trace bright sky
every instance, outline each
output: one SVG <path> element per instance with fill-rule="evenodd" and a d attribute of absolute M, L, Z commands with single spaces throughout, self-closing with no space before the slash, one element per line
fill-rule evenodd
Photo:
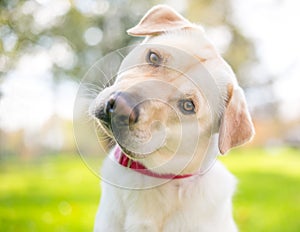
<path fill-rule="evenodd" d="M 260 61 L 260 65 L 253 71 L 253 76 L 257 78 L 263 78 L 265 74 L 282 76 L 274 86 L 274 90 L 277 96 L 282 102 L 281 111 L 283 115 L 293 118 L 300 115 L 300 93 L 299 89 L 300 83 L 300 31 L 299 27 L 300 17 L 300 1 L 292 0 L 284 0 L 280 1 L 272 0 L 254 0 L 250 1 L 240 0 L 232 0 L 232 5 L 234 10 L 233 19 L 238 22 L 242 31 L 248 36 L 255 40 L 256 46 Z M 54 87 L 50 70 L 54 62 L 55 63 L 69 69 L 76 61 L 69 47 L 65 44 L 63 40 L 58 40 L 56 44 L 50 52 L 41 50 L 29 55 L 23 55 L 18 64 L 16 69 L 5 76 L 1 88 L 4 96 L 0 101 L 0 127 L 8 131 L 13 131 L 22 128 L 29 130 L 38 130 L 51 116 L 54 112 L 60 116 L 67 119 L 72 119 L 74 101 L 77 90 L 77 84 L 70 81 L 64 81 L 53 91 Z M 91 43 L 100 42 L 92 40 Z M 89 31 L 87 31 L 85 36 L 88 36 Z M 257 104 L 253 102 L 250 104 Z"/>
<path fill-rule="evenodd" d="M 274 0 L 253 0 L 249 1 L 239 0 L 232 0 L 232 5 L 235 13 L 233 18 L 239 22 L 240 28 L 245 34 L 254 40 L 260 63 L 251 73 L 251 77 L 259 79 L 265 76 L 270 76 L 279 77 L 274 86 L 274 91 L 281 103 L 280 107 L 280 111 L 283 118 L 293 119 L 300 116 L 300 93 L 299 89 L 300 83 L 300 30 L 299 28 L 300 16 L 299 12 L 300 8 L 300 1 L 290 0 L 284 0 L 280 1 Z M 258 104 L 259 100 L 256 98 L 252 104 Z"/>

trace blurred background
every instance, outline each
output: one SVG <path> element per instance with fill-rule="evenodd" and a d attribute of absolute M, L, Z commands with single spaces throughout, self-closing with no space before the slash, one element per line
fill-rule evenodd
<path fill-rule="evenodd" d="M 256 129 L 255 139 L 245 147 L 234 150 L 231 155 L 221 159 L 239 179 L 239 186 L 234 202 L 235 206 L 234 215 L 241 231 L 300 231 L 300 90 L 300 32 L 299 28 L 300 16 L 300 2 L 293 0 L 255 0 L 251 1 L 235 0 L 167 0 L 163 1 L 145 0 L 27 0 L 0 0 L 0 231 L 91 231 L 100 194 L 99 179 L 90 172 L 78 155 L 72 127 L 73 107 L 80 81 L 92 65 L 106 54 L 119 48 L 138 43 L 140 39 L 128 36 L 125 31 L 135 25 L 151 6 L 161 3 L 170 5 L 190 20 L 203 25 L 208 34 L 226 60 L 231 64 L 245 92 Z"/>

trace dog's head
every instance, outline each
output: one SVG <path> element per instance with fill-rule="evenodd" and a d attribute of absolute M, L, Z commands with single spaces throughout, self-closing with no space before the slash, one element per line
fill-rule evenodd
<path fill-rule="evenodd" d="M 133 159 L 138 159 L 147 167 L 156 167 L 168 162 L 172 164 L 162 171 L 173 172 L 178 171 L 185 163 L 183 172 L 191 173 L 199 169 L 207 153 L 225 153 L 232 147 L 243 144 L 251 138 L 254 132 L 242 89 L 238 85 L 236 79 L 230 67 L 221 57 L 206 36 L 202 27 L 191 23 L 167 6 L 160 5 L 151 9 L 136 26 L 128 30 L 129 35 L 146 37 L 144 41 L 129 53 L 123 60 L 115 83 L 101 92 L 91 106 L 91 114 L 97 119 L 103 130 L 112 137 L 125 153 Z M 215 151 L 216 147 L 220 151 Z"/>

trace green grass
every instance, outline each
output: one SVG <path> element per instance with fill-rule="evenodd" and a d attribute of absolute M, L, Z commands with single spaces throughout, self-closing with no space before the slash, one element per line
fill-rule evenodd
<path fill-rule="evenodd" d="M 37 231 L 49 232 L 78 231 L 92 231 L 94 218 L 99 200 L 100 192 L 99 179 L 89 171 L 77 155 L 65 155 L 61 154 L 42 158 L 33 162 L 22 162 L 20 161 L 10 162 L 0 165 L 0 231 L 10 232 Z"/>
<path fill-rule="evenodd" d="M 230 171 L 236 175 L 239 181 L 237 192 L 234 199 L 234 215 L 241 232 L 300 232 L 300 151 L 295 149 L 281 148 L 267 150 L 258 149 L 236 150 L 232 152 L 226 157 L 220 158 L 226 165 Z"/>
<path fill-rule="evenodd" d="M 89 171 L 77 155 L 59 154 L 36 159 L 38 160 L 28 161 L 13 160 L 0 163 L 0 231 L 8 232 L 13 231 L 19 232 L 28 231 L 58 232 L 69 231 L 92 231 L 95 215 L 100 197 L 99 179 Z M 220 158 L 239 180 L 238 189 L 234 199 L 234 213 L 237 224 L 242 232 L 300 232 L 300 151 L 286 148 L 269 150 L 255 149 L 234 150 L 228 156 Z"/>

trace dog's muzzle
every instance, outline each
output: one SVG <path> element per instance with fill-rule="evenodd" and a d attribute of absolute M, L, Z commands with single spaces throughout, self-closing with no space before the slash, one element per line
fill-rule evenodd
<path fill-rule="evenodd" d="M 115 127 L 129 126 L 138 122 L 139 115 L 138 102 L 136 97 L 129 93 L 125 92 L 116 92 L 111 95 L 105 103 L 101 106 L 96 108 L 95 113 L 95 117 L 105 124 L 111 128 L 113 123 L 114 128 Z"/>

